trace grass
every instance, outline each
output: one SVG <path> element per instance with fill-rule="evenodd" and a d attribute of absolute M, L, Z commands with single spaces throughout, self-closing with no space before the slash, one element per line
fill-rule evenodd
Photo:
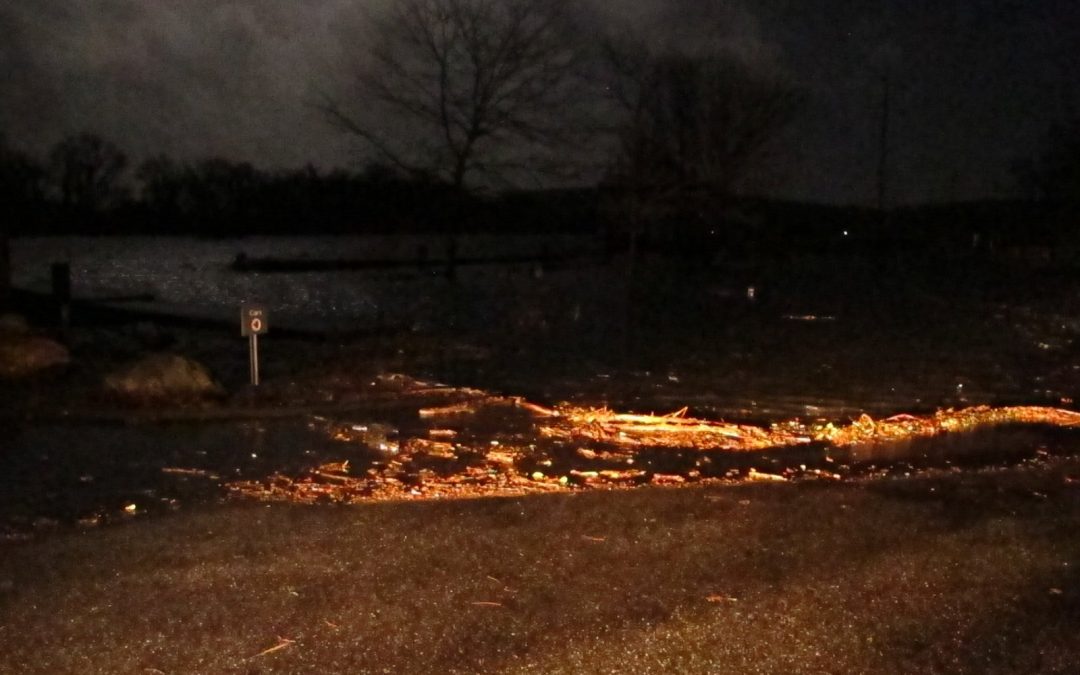
<path fill-rule="evenodd" d="M 1080 658 L 1079 491 L 1067 478 L 1080 472 L 1080 460 L 1058 460 L 1041 466 L 872 482 L 674 489 L 336 508 L 231 505 L 5 547 L 0 564 L 0 671 L 21 673 L 358 672 L 1065 672 Z"/>

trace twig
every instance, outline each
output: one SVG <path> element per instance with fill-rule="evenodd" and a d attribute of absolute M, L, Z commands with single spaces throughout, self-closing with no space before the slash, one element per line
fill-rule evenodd
<path fill-rule="evenodd" d="M 346 483 L 352 483 L 357 481 L 356 477 L 334 474 L 316 470 L 311 472 L 313 475 L 326 479 Z"/>
<path fill-rule="evenodd" d="M 270 654 L 286 648 L 295 643 L 296 641 L 291 639 L 279 637 L 279 642 L 275 645 L 249 658 L 256 658 Z"/>
<path fill-rule="evenodd" d="M 528 401 L 520 397 L 515 397 L 515 405 L 520 408 L 524 409 L 540 416 L 549 417 L 558 417 L 562 414 L 557 410 L 551 409 Z"/>

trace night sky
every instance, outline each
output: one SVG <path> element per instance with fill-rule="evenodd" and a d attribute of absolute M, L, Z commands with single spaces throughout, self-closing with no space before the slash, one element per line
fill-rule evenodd
<path fill-rule="evenodd" d="M 1069 52 L 1080 40 L 1080 4 L 1072 0 L 894 0 L 869 3 L 864 0 L 761 0 L 757 2 L 617 0 L 603 4 L 602 16 L 642 27 L 653 41 L 692 45 L 726 44 L 769 67 L 786 69 L 809 92 L 805 113 L 788 134 L 772 165 L 756 179 L 756 189 L 780 196 L 835 203 L 874 203 L 881 70 L 889 69 L 893 88 L 891 203 L 1012 196 L 1016 191 L 1009 171 L 1012 160 L 1029 155 L 1048 126 L 1080 103 L 1080 61 Z M 3 71 L 0 128 L 11 144 L 41 155 L 64 134 L 90 129 L 116 142 L 136 160 L 158 151 L 187 159 L 218 155 L 266 167 L 343 166 L 356 162 L 356 150 L 310 106 L 320 91 L 341 92 L 365 44 L 364 8 L 377 0 L 183 0 L 0 0 L 0 67 Z"/>

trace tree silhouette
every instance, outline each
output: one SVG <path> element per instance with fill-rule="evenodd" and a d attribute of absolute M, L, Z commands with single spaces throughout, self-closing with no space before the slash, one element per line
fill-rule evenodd
<path fill-rule="evenodd" d="M 126 156 L 117 146 L 92 133 L 82 133 L 64 139 L 55 146 L 50 154 L 50 171 L 53 181 L 59 192 L 62 206 L 70 212 L 84 215 L 91 215 L 116 204 L 124 195 L 118 181 L 127 163 Z"/>
<path fill-rule="evenodd" d="M 609 40 L 604 47 L 610 82 L 608 89 L 617 111 L 615 155 L 605 181 L 605 208 L 628 238 L 632 274 L 638 238 L 649 224 L 665 223 L 685 227 L 699 220 L 713 222 L 739 183 L 755 165 L 800 109 L 801 94 L 781 75 L 753 69 L 733 55 L 718 49 L 704 54 L 690 54 L 672 50 L 654 53 L 640 39 Z"/>
<path fill-rule="evenodd" d="M 650 187 L 665 191 L 701 188 L 717 194 L 729 194 L 800 109 L 801 94 L 781 76 L 753 70 L 732 55 L 719 51 L 700 56 L 672 52 L 653 54 L 640 42 L 609 43 L 606 50 L 613 81 L 611 91 L 622 112 L 623 123 L 618 127 L 618 152 L 611 171 L 614 181 L 634 187 Z"/>
<path fill-rule="evenodd" d="M 165 155 L 157 155 L 147 159 L 138 166 L 135 176 L 141 185 L 140 197 L 145 208 L 155 218 L 173 225 L 181 216 L 181 200 L 184 193 L 186 167 Z"/>
<path fill-rule="evenodd" d="M 374 20 L 379 39 L 369 53 L 370 65 L 358 76 L 358 100 L 371 114 L 366 117 L 330 98 L 321 106 L 334 124 L 363 141 L 379 158 L 410 174 L 433 175 L 460 189 L 476 175 L 495 181 L 516 171 L 536 169 L 551 148 L 566 140 L 567 126 L 561 123 L 562 115 L 575 103 L 574 86 L 582 54 L 575 42 L 575 24 L 571 17 L 569 0 L 398 0 L 386 14 Z M 401 139 L 387 129 L 387 119 L 404 120 L 411 129 Z"/>
<path fill-rule="evenodd" d="M 10 246 L 10 236 L 19 228 L 25 228 L 28 221 L 35 217 L 43 202 L 44 197 L 43 186 L 45 173 L 43 168 L 29 156 L 9 146 L 4 137 L 0 134 L 0 308 L 6 303 L 11 285 Z"/>

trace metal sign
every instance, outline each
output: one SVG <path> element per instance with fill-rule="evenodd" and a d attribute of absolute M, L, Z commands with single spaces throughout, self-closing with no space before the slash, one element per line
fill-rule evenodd
<path fill-rule="evenodd" d="M 268 313 L 264 306 L 244 303 L 241 307 L 241 335 L 249 338 L 249 353 L 251 384 L 257 386 L 259 382 L 258 336 L 267 333 L 269 326 Z"/>
<path fill-rule="evenodd" d="M 242 336 L 260 335 L 268 332 L 269 324 L 267 310 L 262 305 L 246 304 L 241 306 L 241 332 Z"/>

